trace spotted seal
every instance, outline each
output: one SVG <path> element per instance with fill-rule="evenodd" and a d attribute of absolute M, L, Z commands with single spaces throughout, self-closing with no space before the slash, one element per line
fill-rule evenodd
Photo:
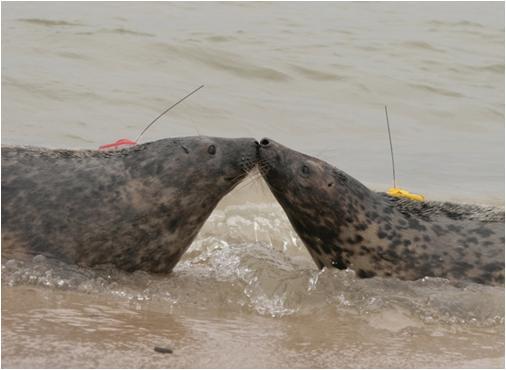
<path fill-rule="evenodd" d="M 394 277 L 405 280 L 415 280 L 426 276 L 447 278 L 451 280 L 467 280 L 491 285 L 504 284 L 504 210 L 496 217 L 486 217 L 482 220 L 464 215 L 452 215 L 451 207 L 435 206 L 427 203 L 416 206 L 409 202 L 398 201 L 385 195 L 374 192 L 349 175 L 327 163 L 316 158 L 297 152 L 268 139 L 261 139 L 258 159 L 262 174 L 271 191 L 286 213 L 295 230 L 301 238 L 319 268 L 332 266 L 341 269 L 352 268 L 359 277 L 366 278 L 375 276 Z"/>
<path fill-rule="evenodd" d="M 218 202 L 239 183 L 256 163 L 258 143 L 253 139 L 230 139 L 198 136 L 165 139 L 115 151 L 104 152 L 91 150 L 58 150 L 18 147 L 2 147 L 1 209 L 2 219 L 2 258 L 21 258 L 40 255 L 76 264 L 90 266 L 109 263 L 127 271 L 140 270 L 155 272 L 168 272 L 172 270 Z"/>

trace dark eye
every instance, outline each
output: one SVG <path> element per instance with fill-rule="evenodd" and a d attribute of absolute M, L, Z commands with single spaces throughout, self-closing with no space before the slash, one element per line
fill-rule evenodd
<path fill-rule="evenodd" d="M 216 149 L 215 145 L 210 145 L 208 148 L 208 153 L 212 155 L 214 155 L 216 153 Z"/>
<path fill-rule="evenodd" d="M 308 176 L 310 174 L 310 170 L 308 166 L 304 165 L 301 170 L 303 175 Z"/>

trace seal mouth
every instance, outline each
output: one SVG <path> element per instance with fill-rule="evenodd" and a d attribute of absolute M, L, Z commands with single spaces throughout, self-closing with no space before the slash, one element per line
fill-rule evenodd
<path fill-rule="evenodd" d="M 247 172 L 244 172 L 239 175 L 234 177 L 235 176 L 229 176 L 224 178 L 225 180 L 225 181 L 233 183 L 235 182 L 239 182 L 243 180 L 247 175 Z"/>
<path fill-rule="evenodd" d="M 247 155 L 242 155 L 239 160 L 238 167 L 240 171 L 240 174 L 233 176 L 227 176 L 223 179 L 228 182 L 237 182 L 241 181 L 257 166 L 258 160 L 258 155 L 259 154 L 255 153 L 254 159 Z"/>

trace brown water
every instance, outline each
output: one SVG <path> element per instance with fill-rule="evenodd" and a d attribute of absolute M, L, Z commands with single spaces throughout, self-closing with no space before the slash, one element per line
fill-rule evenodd
<path fill-rule="evenodd" d="M 400 185 L 431 198 L 504 206 L 504 12 L 502 3 L 276 3 L 2 3 L 2 143 L 81 148 L 94 148 L 122 137 L 135 138 L 143 126 L 174 101 L 202 83 L 207 86 L 171 112 L 145 135 L 145 141 L 171 136 L 194 135 L 271 137 L 295 149 L 324 158 L 376 190 L 385 190 L 390 184 L 390 162 L 383 106 L 388 103 Z M 453 285 L 441 278 L 404 282 L 393 279 L 356 279 L 352 271 L 316 271 L 310 257 L 263 183 L 258 180 L 245 183 L 223 200 L 171 276 L 123 273 L 106 265 L 90 271 L 37 258 L 31 263 L 2 261 L 2 367 L 504 367 L 504 289 L 471 284 Z M 153 346 L 171 347 L 173 354 L 154 353 Z"/>

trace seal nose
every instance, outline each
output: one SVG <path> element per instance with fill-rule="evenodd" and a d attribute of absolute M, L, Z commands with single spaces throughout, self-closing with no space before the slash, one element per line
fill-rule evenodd
<path fill-rule="evenodd" d="M 264 138 L 260 141 L 260 145 L 263 147 L 265 147 L 269 146 L 270 142 L 269 139 L 265 138 Z"/>

